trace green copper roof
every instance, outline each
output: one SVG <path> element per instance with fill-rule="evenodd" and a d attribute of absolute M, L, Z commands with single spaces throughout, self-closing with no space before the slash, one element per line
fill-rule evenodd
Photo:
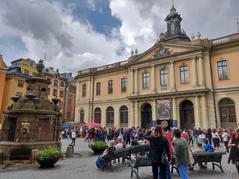
<path fill-rule="evenodd" d="M 172 18 L 179 17 L 180 20 L 181 18 L 177 11 L 176 10 L 176 9 L 173 5 L 172 8 L 171 7 L 170 12 L 167 16 L 165 20 L 166 20 L 166 21 L 171 19 Z"/>

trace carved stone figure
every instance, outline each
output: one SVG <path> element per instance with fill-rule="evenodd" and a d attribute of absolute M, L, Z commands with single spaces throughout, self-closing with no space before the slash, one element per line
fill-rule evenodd
<path fill-rule="evenodd" d="M 20 130 L 21 138 L 27 138 L 30 134 L 30 123 L 28 122 L 23 122 L 22 121 Z"/>

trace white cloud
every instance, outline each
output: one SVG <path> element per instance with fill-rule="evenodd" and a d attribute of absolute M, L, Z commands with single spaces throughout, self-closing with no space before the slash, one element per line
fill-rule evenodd
<path fill-rule="evenodd" d="M 139 48 L 139 53 L 147 49 L 155 43 L 157 39 L 157 34 L 166 31 L 166 24 L 163 20 L 169 12 L 171 0 L 162 0 L 158 1 L 152 0 L 110 0 L 109 5 L 113 16 L 117 17 L 121 22 L 121 27 L 112 29 L 112 34 L 106 37 L 104 34 L 94 31 L 89 22 L 81 22 L 73 17 L 71 9 L 75 7 L 73 2 L 70 6 L 65 6 L 61 1 L 51 0 L 24 0 L 24 4 L 22 0 L 0 0 L 0 38 L 16 37 L 20 37 L 27 51 L 22 53 L 17 50 L 15 54 L 13 50 L 8 51 L 14 59 L 23 57 L 37 59 L 47 56 L 46 65 L 58 68 L 62 71 L 71 71 L 75 72 L 82 69 L 110 63 L 121 60 L 125 60 L 129 55 L 131 49 Z M 239 0 L 182 0 L 174 2 L 176 7 L 183 19 L 182 25 L 188 35 L 200 31 L 204 37 L 216 37 L 232 33 L 236 31 L 236 26 L 235 17 L 239 15 L 238 9 L 239 5 Z M 88 0 L 88 5 L 90 9 L 99 11 L 96 0 Z M 4 50 L 9 47 L 0 48 Z M 122 54 L 117 53 L 121 50 Z"/>

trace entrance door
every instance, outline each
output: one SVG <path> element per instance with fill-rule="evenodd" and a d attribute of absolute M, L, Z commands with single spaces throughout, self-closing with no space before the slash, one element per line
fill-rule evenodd
<path fill-rule="evenodd" d="M 7 119 L 9 123 L 8 136 L 8 141 L 14 141 L 15 137 L 16 123 L 17 119 L 15 118 L 9 118 Z"/>
<path fill-rule="evenodd" d="M 150 128 L 152 124 L 152 108 L 150 104 L 146 103 L 147 104 L 143 104 L 141 108 L 141 127 L 144 128 Z"/>
<path fill-rule="evenodd" d="M 182 102 L 180 106 L 180 128 L 183 129 L 193 129 L 195 126 L 194 114 L 194 110 L 193 103 L 191 101 L 187 100 L 186 100 Z"/>

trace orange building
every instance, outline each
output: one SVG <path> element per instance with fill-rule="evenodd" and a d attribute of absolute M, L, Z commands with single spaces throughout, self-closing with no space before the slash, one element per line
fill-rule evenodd
<path fill-rule="evenodd" d="M 239 34 L 233 34 L 216 39 L 201 39 L 200 33 L 190 38 L 187 35 L 181 28 L 181 24 L 182 18 L 173 6 L 165 19 L 167 26 L 167 32 L 161 33 L 158 41 L 150 48 L 142 53 L 133 53 L 127 60 L 109 65 L 79 71 L 76 77 L 77 83 L 76 103 L 75 114 L 76 121 L 95 121 L 100 123 L 104 126 L 126 127 L 137 126 L 145 128 L 151 126 L 154 121 L 158 121 L 172 119 L 175 126 L 182 128 L 189 128 L 200 127 L 202 128 L 239 127 L 239 80 L 238 75 L 239 59 Z"/>
<path fill-rule="evenodd" d="M 4 86 L 5 86 L 6 70 L 6 64 L 5 64 L 3 59 L 1 54 L 0 57 L 0 128 L 1 130 L 2 117 L 3 107 L 2 109 L 3 102 Z"/>

